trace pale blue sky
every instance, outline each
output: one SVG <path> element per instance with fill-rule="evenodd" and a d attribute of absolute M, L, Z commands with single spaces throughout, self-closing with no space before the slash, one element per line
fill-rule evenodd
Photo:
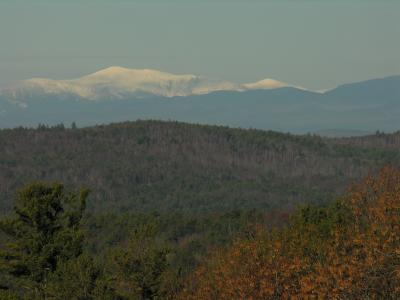
<path fill-rule="evenodd" d="M 325 89 L 344 83 L 391 75 L 400 74 L 400 1 L 336 0 L 328 1 L 318 0 L 277 0 L 273 1 L 241 0 L 224 1 L 198 0 L 108 0 L 0 0 L 0 87 L 29 77 L 45 77 L 64 79 L 80 76 L 111 65 L 117 65 L 133 68 L 152 68 L 177 73 L 190 73 L 239 82 L 250 82 L 269 77 L 314 89 Z"/>

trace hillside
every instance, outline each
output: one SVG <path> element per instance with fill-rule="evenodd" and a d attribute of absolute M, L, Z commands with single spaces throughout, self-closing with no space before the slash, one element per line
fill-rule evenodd
<path fill-rule="evenodd" d="M 157 299 L 211 299 L 249 298 L 266 299 L 273 295 L 331 295 L 333 290 L 339 298 L 360 299 L 372 295 L 380 295 L 385 299 L 397 299 L 398 291 L 398 213 L 398 186 L 400 174 L 396 168 L 384 167 L 378 176 L 367 177 L 361 185 L 355 185 L 347 193 L 342 191 L 366 173 L 375 173 L 383 165 L 399 166 L 400 134 L 377 134 L 365 137 L 330 139 L 313 136 L 302 136 L 254 130 L 244 130 L 170 122 L 141 121 L 80 129 L 41 126 L 37 129 L 0 130 L 0 180 L 2 211 L 0 218 L 0 299 L 19 299 L 19 294 L 33 300 L 38 292 L 59 299 Z M 67 185 L 55 183 L 27 183 L 34 180 L 61 181 Z M 81 186 L 88 186 L 92 192 L 78 191 Z M 14 272 L 22 266 L 26 272 Z M 304 205 L 311 202 L 319 205 Z"/>
<path fill-rule="evenodd" d="M 26 183 L 39 180 L 64 182 L 69 189 L 85 186 L 92 190 L 88 208 L 93 212 L 179 212 L 192 214 L 229 211 L 235 209 L 246 209 L 261 208 L 272 211 L 287 211 L 304 202 L 320 203 L 329 201 L 341 193 L 349 183 L 356 180 L 388 163 L 396 166 L 400 164 L 400 134 L 387 135 L 381 134 L 365 137 L 338 139 L 326 139 L 316 136 L 298 136 L 268 131 L 233 129 L 223 127 L 194 125 L 174 122 L 138 121 L 77 129 L 67 129 L 62 126 L 50 127 L 41 126 L 36 129 L 15 128 L 0 131 L 0 193 L 1 212 L 8 212 L 12 206 L 15 191 Z"/>

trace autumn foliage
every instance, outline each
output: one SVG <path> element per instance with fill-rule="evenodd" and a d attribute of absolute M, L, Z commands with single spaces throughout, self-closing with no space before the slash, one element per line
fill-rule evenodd
<path fill-rule="evenodd" d="M 295 214 L 286 228 L 271 232 L 258 228 L 253 236 L 236 241 L 229 249 L 221 250 L 196 271 L 179 297 L 183 299 L 366 299 L 400 299 L 400 171 L 386 166 L 377 177 L 368 177 L 361 183 L 351 188 L 345 197 L 328 207 L 321 208 L 305 207 Z"/>

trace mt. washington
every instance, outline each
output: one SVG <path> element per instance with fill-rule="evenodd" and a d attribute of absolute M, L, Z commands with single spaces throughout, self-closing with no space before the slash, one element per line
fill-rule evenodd
<path fill-rule="evenodd" d="M 146 96 L 153 95 L 166 97 L 185 96 L 202 94 L 206 94 L 211 92 L 228 90 L 235 91 L 250 89 L 266 89 L 283 87 L 289 85 L 272 79 L 263 80 L 259 82 L 240 85 L 221 80 L 209 79 L 201 76 L 191 75 L 176 75 L 159 71 L 147 69 L 130 69 L 119 67 L 110 67 L 78 79 L 68 80 L 54 80 L 42 78 L 35 78 L 24 81 L 12 88 L 6 89 L 3 93 L 11 99 L 20 99 L 32 95 L 39 95 L 43 94 L 50 95 L 59 95 L 66 94 L 89 100 L 104 100 L 128 98 L 132 97 L 139 98 Z"/>
<path fill-rule="evenodd" d="M 228 81 L 212 79 L 194 75 L 177 75 L 148 69 L 140 70 L 111 67 L 77 79 L 67 80 L 58 80 L 35 78 L 24 81 L 0 91 L 0 129 L 18 126 L 36 126 L 40 123 L 52 125 L 62 123 L 68 125 L 75 121 L 80 126 L 90 126 L 96 124 L 141 119 L 175 120 L 195 123 L 223 125 L 237 127 L 267 129 L 297 133 L 316 132 L 339 132 L 343 135 L 359 132 L 373 132 L 377 130 L 392 131 L 400 129 L 400 76 L 395 76 L 342 85 L 334 89 L 322 93 L 310 91 L 300 87 L 271 79 L 266 79 L 253 83 L 236 84 Z"/>

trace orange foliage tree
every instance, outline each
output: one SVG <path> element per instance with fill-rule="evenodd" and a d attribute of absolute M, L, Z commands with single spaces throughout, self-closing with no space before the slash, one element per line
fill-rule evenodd
<path fill-rule="evenodd" d="M 267 232 L 259 227 L 253 237 L 236 241 L 229 249 L 221 250 L 211 257 L 207 263 L 197 269 L 178 298 L 185 299 L 360 299 L 400 299 L 400 171 L 386 166 L 377 177 L 368 176 L 362 183 L 351 188 L 346 196 L 328 207 L 321 208 L 313 207 L 305 207 L 295 214 L 287 228 Z"/>

